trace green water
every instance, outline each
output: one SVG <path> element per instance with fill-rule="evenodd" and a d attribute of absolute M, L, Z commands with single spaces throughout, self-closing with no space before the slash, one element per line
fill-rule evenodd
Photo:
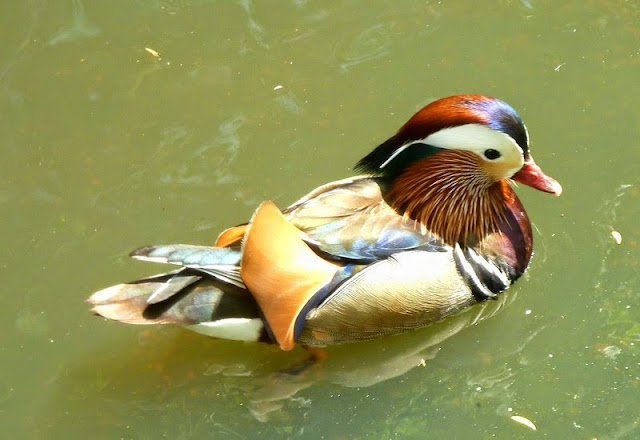
<path fill-rule="evenodd" d="M 87 1 L 5 0 L 0 8 L 0 212 L 2 230 L 0 322 L 0 423 L 4 438 L 142 439 L 171 438 L 372 438 L 495 438 L 632 439 L 640 437 L 640 165 L 640 5 L 634 1 L 342 1 Z M 83 299 L 97 289 L 165 269 L 128 260 L 127 253 L 138 245 L 173 242 L 210 243 L 222 228 L 245 221 L 259 202 L 269 198 L 284 207 L 317 185 L 350 175 L 352 164 L 395 131 L 416 109 L 435 98 L 456 93 L 479 93 L 498 96 L 516 107 L 528 126 L 537 163 L 565 187 L 560 199 L 524 187 L 517 190 L 535 225 L 535 257 L 527 275 L 499 302 L 492 302 L 430 328 L 388 339 L 330 348 L 326 363 L 300 374 L 286 374 L 307 356 L 301 348 L 285 354 L 270 346 L 216 341 L 175 328 L 125 326 L 91 316 Z M 537 431 L 511 419 L 515 414 L 532 421 Z M 610 234 L 615 229 L 623 239 L 619 246 Z"/>

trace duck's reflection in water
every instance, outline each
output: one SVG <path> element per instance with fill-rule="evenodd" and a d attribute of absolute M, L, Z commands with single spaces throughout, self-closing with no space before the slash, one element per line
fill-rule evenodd
<path fill-rule="evenodd" d="M 500 294 L 496 300 L 486 301 L 459 314 L 434 324 L 427 328 L 410 332 L 399 336 L 358 343 L 332 346 L 320 351 L 312 349 L 308 358 L 293 366 L 268 375 L 259 380 L 259 386 L 248 394 L 249 406 L 252 413 L 259 421 L 266 421 L 271 413 L 280 409 L 287 400 L 294 399 L 298 392 L 322 381 L 326 381 L 348 387 L 368 387 L 402 375 L 417 367 L 426 367 L 429 361 L 435 357 L 440 349 L 440 344 L 465 329 L 493 316 L 514 299 L 517 291 Z"/>
<path fill-rule="evenodd" d="M 300 348 L 285 353 L 274 345 L 217 340 L 176 328 L 130 328 L 122 333 L 127 340 L 118 339 L 111 328 L 93 344 L 98 351 L 87 352 L 85 360 L 76 359 L 73 365 L 63 369 L 50 381 L 57 384 L 59 392 L 46 409 L 47 413 L 58 411 L 61 407 L 70 408 L 79 413 L 96 411 L 81 404 L 89 396 L 100 396 L 100 415 L 106 430 L 110 422 L 135 415 L 161 414 L 164 421 L 176 420 L 202 413 L 207 415 L 202 423 L 224 424 L 229 430 L 246 422 L 247 413 L 242 414 L 242 408 L 247 408 L 254 419 L 261 422 L 277 418 L 290 418 L 290 408 L 314 407 L 314 387 L 340 386 L 365 388 L 401 376 L 415 368 L 429 368 L 429 361 L 435 357 L 445 341 L 467 328 L 496 314 L 517 296 L 517 289 L 503 293 L 495 300 L 486 301 L 426 328 L 396 336 L 311 350 Z M 138 335 L 138 344 L 132 343 L 131 332 Z"/>

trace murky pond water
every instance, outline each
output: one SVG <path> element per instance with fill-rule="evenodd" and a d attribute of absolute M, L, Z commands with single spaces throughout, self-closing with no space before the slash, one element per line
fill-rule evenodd
<path fill-rule="evenodd" d="M 0 328 L 0 424 L 5 438 L 198 438 L 517 438 L 631 439 L 640 437 L 640 140 L 640 7 L 637 2 L 617 1 L 373 1 L 316 2 L 306 1 L 86 1 L 8 0 L 0 9 L 0 214 L 4 252 L 0 256 L 3 289 Z M 355 162 L 399 127 L 416 109 L 435 98 L 457 93 L 480 93 L 500 97 L 516 107 L 528 126 L 537 163 L 563 184 L 565 193 L 558 199 L 522 187 L 517 190 L 535 225 L 535 256 L 527 276 L 502 297 L 432 327 L 393 338 L 329 348 L 323 365 L 297 372 L 307 353 L 300 349 L 285 353 L 272 346 L 213 340 L 175 328 L 124 326 L 91 316 L 84 298 L 99 288 L 163 270 L 128 260 L 127 253 L 139 245 L 161 242 L 210 243 L 223 227 L 245 221 L 259 202 L 269 198 L 283 207 L 319 184 L 350 175 Z"/>

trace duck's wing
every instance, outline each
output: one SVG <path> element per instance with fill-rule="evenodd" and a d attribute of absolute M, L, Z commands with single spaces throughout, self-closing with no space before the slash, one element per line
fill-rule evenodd
<path fill-rule="evenodd" d="M 307 243 L 326 258 L 340 260 L 345 260 L 365 264 L 384 259 L 396 253 L 416 249 L 437 252 L 447 249 L 439 238 L 428 231 L 424 231 L 412 220 L 405 218 L 390 207 L 384 200 L 380 183 L 375 178 L 363 176 L 346 179 L 321 186 L 286 209 L 284 213 L 288 221 L 305 233 Z"/>
<path fill-rule="evenodd" d="M 137 249 L 130 253 L 130 257 L 144 261 L 170 264 L 198 270 L 213 277 L 241 288 L 245 287 L 241 277 L 239 268 L 241 256 L 240 250 L 231 248 L 225 248 L 180 244 L 145 246 Z M 166 299 L 165 295 L 154 294 L 148 300 L 149 304 Z"/>

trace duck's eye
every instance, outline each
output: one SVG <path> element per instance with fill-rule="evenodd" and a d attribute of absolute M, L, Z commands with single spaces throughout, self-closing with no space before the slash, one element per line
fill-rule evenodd
<path fill-rule="evenodd" d="M 498 151 L 494 149 L 488 149 L 484 151 L 484 154 L 487 159 L 492 160 L 498 159 L 501 155 L 502 154 Z"/>

